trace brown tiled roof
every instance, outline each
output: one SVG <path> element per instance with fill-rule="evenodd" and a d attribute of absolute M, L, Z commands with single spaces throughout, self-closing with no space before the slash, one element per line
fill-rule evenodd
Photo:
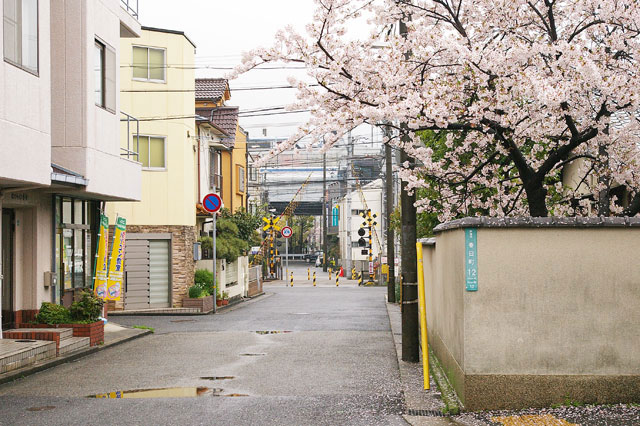
<path fill-rule="evenodd" d="M 222 143 L 229 148 L 233 148 L 235 144 L 235 138 L 238 121 L 239 107 L 230 107 L 202 108 L 196 109 L 196 114 L 209 118 L 211 122 L 229 135 L 229 137 L 222 140 Z"/>
<path fill-rule="evenodd" d="M 226 91 L 229 90 L 228 80 L 221 78 L 197 78 L 195 81 L 195 100 L 204 100 L 217 101 L 223 99 Z"/>

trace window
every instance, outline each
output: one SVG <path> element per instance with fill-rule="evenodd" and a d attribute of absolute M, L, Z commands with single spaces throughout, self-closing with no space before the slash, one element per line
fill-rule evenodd
<path fill-rule="evenodd" d="M 3 38 L 4 56 L 5 60 L 17 66 L 35 74 L 38 74 L 38 0 L 4 0 L 3 5 Z"/>
<path fill-rule="evenodd" d="M 246 191 L 245 184 L 245 170 L 243 166 L 237 165 L 237 192 L 243 195 Z"/>
<path fill-rule="evenodd" d="M 96 39 L 94 49 L 94 64 L 95 104 L 111 112 L 115 112 L 116 106 L 115 55 L 115 51 Z"/>
<path fill-rule="evenodd" d="M 150 169 L 166 169 L 166 164 L 165 145 L 166 139 L 165 137 L 151 136 L 144 136 L 140 135 L 139 140 L 139 145 L 138 149 L 139 155 L 139 160 L 142 164 L 143 168 Z M 137 146 L 137 137 L 134 137 L 134 146 Z"/>
<path fill-rule="evenodd" d="M 147 47 L 133 46 L 133 79 L 155 82 L 165 82 L 165 49 L 160 49 Z"/>

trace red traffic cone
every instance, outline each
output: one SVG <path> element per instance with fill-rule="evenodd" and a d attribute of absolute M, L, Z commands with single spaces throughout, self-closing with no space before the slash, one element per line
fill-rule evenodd
<path fill-rule="evenodd" d="M 339 277 L 340 275 L 340 277 L 344 277 L 344 272 L 343 267 L 340 267 Z"/>

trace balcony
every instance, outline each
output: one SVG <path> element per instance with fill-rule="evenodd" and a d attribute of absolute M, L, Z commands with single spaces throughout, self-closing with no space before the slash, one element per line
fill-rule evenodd
<path fill-rule="evenodd" d="M 123 143 L 120 149 L 120 156 L 132 161 L 140 162 L 139 155 L 139 120 L 136 118 L 128 114 L 121 111 L 121 123 L 126 123 L 126 133 L 124 139 L 126 139 L 126 147 Z"/>
<path fill-rule="evenodd" d="M 138 18 L 138 0 L 121 0 L 121 7 L 137 20 Z"/>

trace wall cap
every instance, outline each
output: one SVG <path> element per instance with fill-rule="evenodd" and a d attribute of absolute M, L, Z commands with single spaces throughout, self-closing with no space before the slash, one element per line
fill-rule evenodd
<path fill-rule="evenodd" d="M 468 217 L 440 224 L 433 229 L 435 233 L 463 228 L 586 228 L 619 227 L 640 227 L 640 217 L 504 217 L 500 218 L 486 217 Z"/>
<path fill-rule="evenodd" d="M 418 239 L 418 242 L 422 243 L 424 245 L 436 245 L 436 238 L 432 237 L 433 238 L 426 238 Z"/>

